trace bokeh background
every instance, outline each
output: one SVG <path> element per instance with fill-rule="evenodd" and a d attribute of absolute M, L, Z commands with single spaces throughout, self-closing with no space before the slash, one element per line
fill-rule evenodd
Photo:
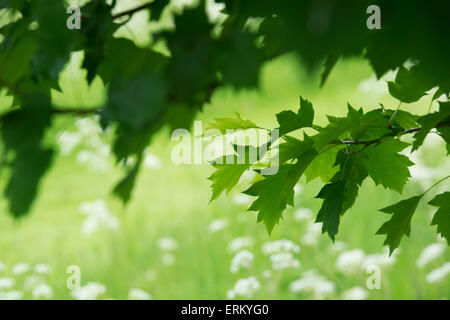
<path fill-rule="evenodd" d="M 445 241 L 436 234 L 436 227 L 429 225 L 435 208 L 424 204 L 450 185 L 442 184 L 427 195 L 414 216 L 410 238 L 404 238 L 399 249 L 389 258 L 382 237 L 374 234 L 388 216 L 376 210 L 423 191 L 450 171 L 450 159 L 446 154 L 444 142 L 436 135 L 430 134 L 422 151 L 413 154 L 412 176 L 403 195 L 376 186 L 367 179 L 353 208 L 344 215 L 335 243 L 321 233 L 321 226 L 313 223 L 322 200 L 314 199 L 322 184 L 316 180 L 306 184 L 303 177 L 296 187 L 295 208 L 288 208 L 281 223 L 270 237 L 262 224 L 257 224 L 255 215 L 246 211 L 252 199 L 238 193 L 247 187 L 252 175 L 245 175 L 234 191 L 210 204 L 210 182 L 206 179 L 213 171 L 210 165 L 175 165 L 170 158 L 175 143 L 171 141 L 169 129 L 159 132 L 146 152 L 145 165 L 140 174 L 130 203 L 126 207 L 111 195 L 111 189 L 123 174 L 123 168 L 117 165 L 109 149 L 110 133 L 101 131 L 94 117 L 85 118 L 59 117 L 49 133 L 48 143 L 56 145 L 59 155 L 41 185 L 39 197 L 29 215 L 19 220 L 11 219 L 4 199 L 0 200 L 0 299 L 327 299 L 448 299 L 450 295 L 450 251 Z M 216 117 L 234 116 L 234 112 L 263 126 L 276 127 L 275 113 L 287 109 L 298 109 L 299 94 L 310 100 L 315 108 L 317 125 L 326 124 L 326 114 L 345 116 L 347 102 L 366 111 L 383 105 L 394 109 L 398 103 L 388 94 L 386 80 L 394 78 L 394 72 L 377 81 L 368 63 L 361 59 L 339 61 L 323 88 L 319 88 L 320 70 L 306 70 L 296 55 L 286 55 L 267 64 L 263 67 L 259 89 L 237 91 L 230 88 L 218 90 L 198 118 L 204 125 Z M 62 107 L 100 107 L 105 99 L 105 87 L 99 78 L 89 86 L 85 79 L 87 71 L 80 69 L 83 53 L 75 53 L 60 77 L 61 92 L 53 91 L 53 102 Z M 151 43 L 150 31 L 170 25 L 172 12 L 179 10 L 189 1 L 173 1 L 171 11 L 165 11 L 161 24 L 149 23 L 145 12 L 137 14 L 116 35 L 126 37 L 143 46 Z M 371 290 L 366 286 L 368 265 L 380 266 L 382 288 Z M 80 266 L 82 288 L 72 290 L 67 287 L 67 268 L 72 265 Z M 431 96 L 406 107 L 413 112 L 423 113 L 427 110 Z M 0 110 L 6 110 L 13 102 L 4 91 L 0 91 Z M 119 0 L 117 10 L 131 7 L 143 1 Z M 211 18 L 219 18 L 217 7 L 210 0 Z M 6 173 L 4 169 L 0 174 L 0 186 L 4 187 Z"/>

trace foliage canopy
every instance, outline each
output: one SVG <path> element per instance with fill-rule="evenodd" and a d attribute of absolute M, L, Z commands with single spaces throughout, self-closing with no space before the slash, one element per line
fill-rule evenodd
<path fill-rule="evenodd" d="M 0 21 L 0 86 L 14 97 L 14 107 L 0 115 L 2 150 L 2 167 L 9 167 L 11 171 L 4 193 L 13 215 L 17 217 L 27 214 L 35 197 L 41 178 L 49 168 L 55 153 L 43 139 L 54 118 L 61 115 L 87 116 L 98 113 L 102 127 L 114 129 L 113 150 L 118 162 L 123 162 L 131 156 L 137 159 L 113 191 L 125 201 L 129 200 L 145 147 L 150 143 L 153 134 L 165 126 L 172 128 L 189 127 L 196 114 L 220 86 L 231 86 L 238 88 L 257 87 L 260 68 L 266 61 L 289 52 L 296 52 L 309 68 L 323 67 L 323 84 L 339 58 L 361 56 L 369 61 L 378 78 L 388 71 L 398 69 L 395 81 L 389 82 L 389 93 L 403 105 L 415 102 L 435 89 L 431 102 L 450 91 L 450 43 L 447 38 L 450 27 L 450 3 L 441 1 L 303 0 L 262 1 L 258 0 L 218 0 L 224 7 L 225 19 L 213 23 L 206 13 L 204 2 L 175 14 L 173 26 L 152 31 L 152 43 L 146 47 L 140 47 L 130 40 L 116 37 L 115 32 L 137 12 L 148 10 L 150 21 L 158 21 L 168 6 L 167 1 L 156 0 L 122 12 L 114 11 L 116 1 L 90 0 L 82 8 L 81 30 L 66 29 L 67 2 L 58 0 L 0 0 L 0 15 L 8 17 Z M 293 187 L 304 173 L 309 181 L 319 176 L 325 185 L 316 197 L 324 200 L 316 219 L 333 240 L 338 230 L 340 218 L 354 203 L 362 183 L 367 177 L 384 187 L 401 193 L 410 173 L 408 169 L 413 163 L 401 151 L 410 145 L 400 139 L 407 134 L 413 134 L 412 152 L 419 149 L 430 132 L 439 134 L 446 142 L 450 153 L 450 102 L 440 102 L 438 111 L 415 115 L 408 112 L 407 107 L 392 109 L 382 107 L 366 113 L 349 105 L 347 117 L 328 117 L 329 122 L 324 128 L 313 124 L 314 108 L 310 102 L 302 97 L 299 112 L 285 111 L 276 115 L 281 138 L 279 172 L 254 183 L 245 193 L 257 198 L 248 210 L 258 211 L 258 220 L 264 222 L 270 232 L 279 221 L 286 206 L 293 204 Z M 73 52 L 84 52 L 83 68 L 87 70 L 88 82 L 99 76 L 108 87 L 107 103 L 99 109 L 81 108 L 77 109 L 58 108 L 52 104 L 50 89 L 58 89 L 59 75 Z M 411 218 L 423 195 L 419 195 L 382 209 L 392 217 L 377 232 L 386 235 L 386 243 L 394 250 L 404 235 L 409 235 Z M 211 177 L 214 198 L 233 187 L 245 170 L 253 170 L 254 162 L 238 166 L 215 166 L 217 170 Z M 432 223 L 448 241 L 450 232 L 450 193 L 446 192 L 435 197 L 429 204 L 438 208 Z M 366 29 L 367 7 L 374 4 L 379 5 L 382 13 L 382 27 L 379 31 Z M 256 126 L 251 120 L 219 118 L 211 125 L 222 130 Z M 318 133 L 298 140 L 287 134 L 306 127 L 313 127 Z M 155 44 L 162 44 L 167 52 L 158 51 Z M 407 61 L 412 62 L 412 67 L 404 67 Z"/>

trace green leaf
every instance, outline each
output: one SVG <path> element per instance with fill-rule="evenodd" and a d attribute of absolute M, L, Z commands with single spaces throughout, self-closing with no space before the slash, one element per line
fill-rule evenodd
<path fill-rule="evenodd" d="M 385 187 L 401 193 L 406 182 L 411 175 L 410 174 L 408 167 L 413 165 L 414 163 L 409 160 L 409 158 L 398 153 L 410 145 L 395 139 L 389 139 L 391 140 L 384 141 L 374 146 L 367 148 L 365 152 L 367 156 L 364 161 L 364 163 L 368 171 L 369 176 L 372 178 L 376 185 L 381 184 Z"/>
<path fill-rule="evenodd" d="M 358 153 L 352 156 L 347 156 L 342 152 L 338 152 L 336 159 L 336 165 L 340 165 L 340 170 L 335 174 L 330 183 L 324 186 L 316 197 L 324 200 L 317 216 L 316 222 L 322 222 L 322 233 L 327 232 L 333 241 L 338 231 L 340 216 L 344 214 L 348 209 L 352 207 L 357 196 L 359 187 L 367 176 L 367 171 L 363 165 L 364 153 Z"/>
<path fill-rule="evenodd" d="M 14 84 L 25 77 L 28 76 L 31 70 L 31 61 L 37 47 L 36 39 L 30 34 L 27 34 L 16 40 L 11 46 L 5 47 L 0 49 L 0 80 L 5 83 Z"/>
<path fill-rule="evenodd" d="M 49 95 L 38 92 L 34 92 L 23 97 L 22 102 L 22 108 L 8 113 L 2 118 L 1 127 L 1 135 L 6 153 L 13 156 L 11 167 L 11 175 L 5 190 L 5 195 L 8 200 L 11 213 L 16 217 L 25 215 L 29 210 L 36 196 L 41 178 L 49 167 L 53 156 L 53 151 L 42 146 L 42 141 L 45 131 L 50 124 L 50 99 Z"/>
<path fill-rule="evenodd" d="M 93 80 L 97 73 L 99 67 L 105 59 L 105 49 L 107 41 L 111 39 L 114 32 L 118 29 L 119 25 L 113 23 L 111 12 L 111 8 L 105 1 L 95 0 L 89 2 L 81 8 L 82 18 L 82 27 L 80 31 L 82 32 L 84 36 L 85 54 L 83 63 L 83 67 L 88 71 L 87 78 L 89 84 Z M 127 61 L 128 63 L 133 63 L 133 61 Z M 122 55 L 119 54 L 116 56 L 120 57 Z M 133 53 L 129 50 L 129 54 Z"/>
<path fill-rule="evenodd" d="M 394 82 L 388 82 L 388 88 L 391 95 L 395 98 L 403 102 L 407 103 L 411 103 L 416 101 L 426 94 L 426 91 L 430 90 L 434 86 L 424 79 L 420 76 L 418 66 L 413 66 L 410 70 L 403 67 L 400 67 L 398 71 Z"/>
<path fill-rule="evenodd" d="M 339 118 L 327 115 L 329 123 L 326 127 L 320 129 L 318 134 L 314 136 L 315 144 L 316 149 L 320 150 L 329 143 L 338 141 L 343 134 L 350 132 L 354 137 L 356 139 L 362 136 L 369 127 L 370 123 L 381 118 L 381 111 L 371 112 L 365 118 L 362 109 L 356 110 L 350 105 L 348 105 L 348 110 L 347 117 L 343 118 Z M 372 119 L 373 114 L 377 116 Z"/>
<path fill-rule="evenodd" d="M 409 236 L 411 228 L 411 220 L 420 201 L 422 197 L 422 195 L 418 196 L 415 196 L 401 201 L 395 204 L 379 210 L 385 213 L 393 214 L 390 220 L 384 223 L 376 233 L 377 234 L 386 234 L 386 239 L 384 244 L 389 246 L 390 254 L 398 247 L 403 236 Z"/>
<path fill-rule="evenodd" d="M 150 10 L 150 20 L 159 20 L 164 9 L 168 4 L 168 2 L 164 0 L 155 0 L 148 6 Z"/>
<path fill-rule="evenodd" d="M 222 156 L 213 161 L 212 165 L 216 170 L 208 179 L 213 182 L 211 187 L 213 192 L 210 202 L 216 199 L 224 191 L 228 192 L 239 182 L 240 178 L 245 171 L 249 169 L 253 162 L 259 158 L 258 149 L 252 146 L 245 146 L 245 148 L 236 148 L 236 154 Z M 251 157 L 255 158 L 251 161 Z"/>
<path fill-rule="evenodd" d="M 434 215 L 432 220 L 431 225 L 437 225 L 437 232 L 441 234 L 446 239 L 448 244 L 450 244 L 450 192 L 445 192 L 438 195 L 428 203 L 433 206 L 440 207 L 439 208 Z"/>
<path fill-rule="evenodd" d="M 53 151 L 48 149 L 32 148 L 27 148 L 20 151 L 17 155 L 12 167 L 13 174 L 12 175 L 5 190 L 5 195 L 8 200 L 11 212 L 16 218 L 24 215 L 29 211 L 38 191 L 40 180 L 49 167 L 53 156 Z"/>
<path fill-rule="evenodd" d="M 419 116 L 411 114 L 411 113 L 401 110 L 397 110 L 396 112 L 394 124 L 395 123 L 397 124 L 405 130 L 414 128 L 418 126 L 418 122 L 417 121 L 419 117 Z"/>
<path fill-rule="evenodd" d="M 279 151 L 279 162 L 282 164 L 290 160 L 293 160 L 298 158 L 303 154 L 309 151 L 313 148 L 313 140 L 308 136 L 305 133 L 303 141 L 297 139 L 289 136 L 284 136 L 285 142 L 278 145 Z"/>
<path fill-rule="evenodd" d="M 283 111 L 276 115 L 279 126 L 279 134 L 280 136 L 298 129 L 306 127 L 311 127 L 313 123 L 314 113 L 313 107 L 311 103 L 307 100 L 300 97 L 300 108 L 298 113 L 291 111 Z"/>
<path fill-rule="evenodd" d="M 329 54 L 326 59 L 324 65 L 325 68 L 324 69 L 321 75 L 321 79 L 320 86 L 323 87 L 331 71 L 334 67 L 338 60 L 340 56 L 337 54 Z"/>
<path fill-rule="evenodd" d="M 312 162 L 305 171 L 305 176 L 308 183 L 318 177 L 320 177 L 321 181 L 325 183 L 329 182 L 337 172 L 339 170 L 339 166 L 335 166 L 336 156 L 339 149 L 335 148 L 330 148 L 330 149 L 320 153 Z"/>
<path fill-rule="evenodd" d="M 322 188 L 316 198 L 324 199 L 324 200 L 318 214 L 315 222 L 322 222 L 322 233 L 327 232 L 332 240 L 334 241 L 336 233 L 337 234 L 340 221 L 340 216 L 342 215 L 343 211 L 344 200 L 346 196 L 345 193 L 345 181 L 341 181 L 333 182 L 326 185 Z"/>
<path fill-rule="evenodd" d="M 33 58 L 32 62 L 32 66 L 34 77 L 41 81 L 49 80 L 56 82 L 60 73 L 70 58 L 71 52 L 76 50 L 80 41 L 79 33 L 69 30 L 66 26 L 67 15 L 65 6 L 63 1 L 57 0 L 34 0 L 30 5 L 30 9 L 33 15 L 32 18 L 38 23 L 38 28 L 33 32 L 39 45 Z"/>
<path fill-rule="evenodd" d="M 217 53 L 215 59 L 219 69 L 222 74 L 224 84 L 230 84 L 237 88 L 246 87 L 252 87 L 257 86 L 261 64 L 263 62 L 263 58 L 261 52 L 255 44 L 256 42 L 255 35 L 246 32 L 242 32 L 234 29 L 231 33 L 225 35 L 225 39 L 220 42 L 217 49 Z"/>
<path fill-rule="evenodd" d="M 416 132 L 414 136 L 414 139 L 412 151 L 417 150 L 423 143 L 428 133 L 435 127 L 440 123 L 446 121 L 450 121 L 450 102 L 440 102 L 439 111 L 425 115 L 418 119 L 418 121 L 421 125 L 420 131 Z"/>
<path fill-rule="evenodd" d="M 280 166 L 279 170 L 277 174 L 268 176 L 263 180 L 257 182 L 244 192 L 247 195 L 258 197 L 252 204 L 248 210 L 258 212 L 258 222 L 263 221 L 270 235 L 275 225 L 279 222 L 283 211 L 287 205 L 293 205 L 294 191 L 294 187 L 306 168 L 317 155 L 316 150 L 310 150 L 299 158 L 297 164 L 287 164 Z"/>
<path fill-rule="evenodd" d="M 450 155 L 450 127 L 440 127 L 442 128 L 438 128 L 437 131 L 439 134 L 444 140 L 446 144 L 447 154 L 448 155 Z"/>
<path fill-rule="evenodd" d="M 138 131 L 157 122 L 166 109 L 166 97 L 167 89 L 166 84 L 163 78 L 149 70 L 144 69 L 139 73 L 130 77 L 119 77 L 113 80 L 108 90 L 108 101 L 103 115 L 108 115 L 110 120 L 120 122 L 134 130 Z M 125 104 L 128 108 L 124 108 Z"/>
<path fill-rule="evenodd" d="M 341 150 L 336 157 L 336 161 L 335 165 L 339 165 L 340 169 L 331 180 L 333 182 L 341 181 L 345 181 L 344 187 L 345 189 L 345 195 L 342 210 L 342 214 L 352 207 L 357 197 L 359 188 L 368 175 L 367 169 L 364 165 L 364 161 L 367 156 L 364 151 L 348 156 Z"/>
<path fill-rule="evenodd" d="M 140 155 L 136 162 L 133 166 L 127 173 L 123 179 L 119 181 L 119 182 L 114 188 L 113 193 L 121 199 L 123 203 L 127 203 L 131 197 L 132 191 L 134 187 L 137 175 L 140 169 L 142 161 L 142 155 Z"/>
<path fill-rule="evenodd" d="M 211 129 L 215 129 L 218 130 L 224 134 L 226 134 L 228 129 L 229 130 L 236 130 L 240 129 L 244 130 L 254 128 L 258 128 L 258 126 L 253 122 L 249 120 L 243 120 L 238 112 L 237 114 L 236 112 L 236 118 L 225 117 L 223 118 L 216 118 L 215 117 L 214 122 L 209 123 L 208 128 L 207 126 L 206 131 Z"/>
<path fill-rule="evenodd" d="M 217 51 L 217 43 L 211 36 L 213 25 L 209 21 L 205 9 L 204 3 L 195 7 L 185 8 L 182 13 L 175 15 L 174 19 L 175 29 L 161 33 L 161 35 L 166 42 L 171 54 L 171 56 L 168 74 L 170 93 L 176 100 L 186 102 L 194 102 L 196 96 L 205 94 L 204 92 L 210 89 L 212 85 L 217 79 L 217 71 L 214 64 L 214 58 Z"/>

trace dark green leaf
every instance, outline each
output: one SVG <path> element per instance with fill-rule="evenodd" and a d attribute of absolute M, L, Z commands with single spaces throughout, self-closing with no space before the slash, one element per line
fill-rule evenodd
<path fill-rule="evenodd" d="M 414 134 L 414 139 L 412 151 L 417 150 L 423 143 L 428 133 L 435 127 L 442 122 L 450 121 L 450 102 L 440 102 L 440 107 L 438 112 L 431 113 L 421 117 L 417 120 L 421 125 L 421 130 Z"/>
<path fill-rule="evenodd" d="M 283 211 L 287 205 L 293 205 L 294 187 L 306 168 L 317 155 L 316 150 L 310 150 L 299 158 L 297 164 L 287 164 L 280 166 L 279 170 L 277 174 L 268 176 L 263 180 L 257 182 L 243 193 L 248 195 L 258 197 L 252 204 L 248 211 L 258 211 L 258 222 L 262 221 L 266 226 L 269 233 L 271 233 L 274 227 L 279 221 L 282 216 Z"/>
<path fill-rule="evenodd" d="M 450 245 L 450 192 L 445 192 L 438 195 L 428 203 L 433 206 L 440 207 L 439 208 L 434 215 L 432 220 L 431 225 L 437 225 L 437 232 L 441 234 L 445 238 Z"/>
<path fill-rule="evenodd" d="M 406 182 L 410 176 L 410 173 L 408 167 L 414 164 L 405 156 L 398 153 L 410 145 L 395 139 L 391 139 L 368 148 L 365 152 L 367 156 L 364 161 L 366 167 L 369 175 L 377 185 L 382 184 L 385 188 L 389 188 L 398 192 L 401 193 Z"/>
<path fill-rule="evenodd" d="M 389 246 L 390 254 L 399 246 L 401 240 L 404 235 L 409 236 L 411 227 L 411 220 L 414 213 L 423 195 L 420 195 L 403 200 L 393 205 L 387 207 L 380 210 L 385 213 L 392 214 L 391 219 L 383 224 L 377 232 L 376 234 L 384 234 L 387 236 L 384 244 Z"/>
<path fill-rule="evenodd" d="M 300 108 L 298 113 L 291 111 L 284 111 L 276 115 L 279 126 L 279 134 L 280 136 L 298 129 L 306 127 L 311 127 L 313 123 L 314 111 L 311 103 L 307 100 L 300 97 Z"/>

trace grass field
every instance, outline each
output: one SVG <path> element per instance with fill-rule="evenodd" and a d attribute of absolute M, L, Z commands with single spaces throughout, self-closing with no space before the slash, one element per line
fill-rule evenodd
<path fill-rule="evenodd" d="M 377 186 L 365 180 L 355 205 L 342 219 L 340 231 L 334 244 L 312 223 L 321 203 L 315 197 L 322 184 L 316 180 L 308 184 L 302 179 L 296 190 L 295 207 L 286 210 L 283 220 L 270 237 L 262 224 L 256 224 L 255 214 L 246 212 L 250 200 L 239 195 L 238 191 L 245 189 L 248 181 L 242 180 L 235 191 L 209 205 L 211 183 L 206 179 L 213 171 L 209 165 L 174 165 L 171 160 L 172 143 L 167 129 L 156 136 L 147 153 L 146 164 L 139 176 L 132 199 L 126 207 L 111 195 L 111 189 L 124 172 L 116 166 L 105 142 L 109 137 L 100 134 L 92 119 L 80 121 L 61 117 L 49 133 L 49 144 L 58 135 L 60 153 L 41 185 L 40 194 L 29 215 L 17 221 L 9 216 L 5 199 L 0 201 L 0 297 L 32 299 L 112 298 L 199 299 L 251 298 L 262 299 L 338 299 L 342 298 L 379 299 L 448 299 L 450 295 L 450 252 L 447 243 L 437 237 L 435 226 L 430 226 L 433 208 L 422 203 L 415 214 L 410 238 L 405 238 L 393 258 L 388 259 L 383 244 L 383 236 L 375 236 L 375 232 L 388 217 L 377 210 L 409 196 L 417 194 L 449 172 L 450 164 L 443 142 L 436 137 L 428 138 L 425 151 L 415 155 L 416 164 L 411 170 L 413 177 L 407 185 L 404 196 Z M 299 94 L 311 101 L 315 107 L 318 124 L 325 124 L 325 114 L 344 115 L 347 103 L 367 110 L 378 107 L 379 102 L 394 109 L 398 103 L 388 95 L 385 80 L 375 81 L 369 66 L 361 60 L 340 61 L 323 88 L 318 89 L 319 73 L 305 71 L 295 56 L 284 56 L 264 66 L 259 90 L 237 91 L 225 89 L 216 92 L 211 102 L 197 118 L 205 124 L 215 117 L 232 116 L 235 111 L 263 126 L 275 127 L 275 112 L 297 108 Z M 78 68 L 81 57 L 78 53 L 64 73 L 61 83 L 62 93 L 54 92 L 53 100 L 61 106 L 96 106 L 104 102 L 104 87 L 98 79 L 89 87 L 84 80 L 85 73 Z M 381 271 L 381 288 L 371 290 L 366 286 L 368 265 L 378 265 Z M 67 268 L 72 265 L 80 266 L 82 289 L 70 290 L 66 284 L 68 277 Z M 407 107 L 414 111 L 426 110 L 430 99 L 426 97 Z M 426 196 L 424 203 L 449 186 L 447 182 Z M 0 107 L 3 111 L 12 101 L 0 93 Z M 8 172 L 1 170 L 0 184 L 3 188 Z"/>

